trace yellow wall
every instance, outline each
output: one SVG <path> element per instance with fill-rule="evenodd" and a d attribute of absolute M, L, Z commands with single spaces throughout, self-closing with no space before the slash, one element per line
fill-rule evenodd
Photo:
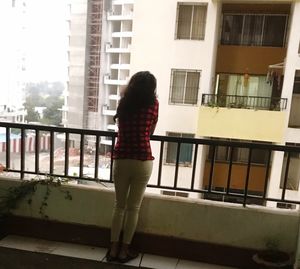
<path fill-rule="evenodd" d="M 216 108 L 201 106 L 199 109 L 198 125 L 197 136 L 227 138 L 262 141 L 267 141 L 279 143 L 282 143 L 284 139 L 284 129 L 286 117 L 286 112 L 280 111 L 253 110 L 247 109 L 223 108 Z"/>

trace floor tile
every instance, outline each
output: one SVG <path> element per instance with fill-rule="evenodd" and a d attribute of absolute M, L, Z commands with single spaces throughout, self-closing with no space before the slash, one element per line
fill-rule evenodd
<path fill-rule="evenodd" d="M 106 248 L 101 248 L 90 246 L 85 245 L 73 244 L 68 243 L 58 242 L 58 244 L 54 251 L 53 250 L 52 254 L 64 256 L 74 257 L 86 259 L 102 261 L 104 259 L 106 252 Z"/>
<path fill-rule="evenodd" d="M 37 252 L 46 253 L 64 256 L 75 257 L 87 259 L 100 261 L 104 259 L 106 253 L 106 249 L 83 245 L 66 243 L 60 242 L 43 240 L 39 239 L 10 235 L 0 240 L 0 246 L 4 247 L 30 251 Z"/>
<path fill-rule="evenodd" d="M 144 254 L 142 258 L 141 266 L 146 267 L 157 269 L 175 269 L 178 262 L 178 259 L 176 258 L 172 258 L 160 256 L 152 255 L 148 254 Z"/>
<path fill-rule="evenodd" d="M 185 260 L 179 260 L 179 262 L 176 268 L 177 269 L 234 269 L 236 268 L 223 266 L 209 264 L 197 262 Z"/>
<path fill-rule="evenodd" d="M 51 253 L 54 251 L 58 244 L 58 242 L 44 240 L 32 238 L 13 235 L 8 235 L 0 241 L 0 246 L 5 247 L 31 251 L 36 252 Z"/>

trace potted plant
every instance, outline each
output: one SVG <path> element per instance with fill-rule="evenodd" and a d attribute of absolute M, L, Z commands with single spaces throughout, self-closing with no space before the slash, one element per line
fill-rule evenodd
<path fill-rule="evenodd" d="M 253 257 L 253 261 L 261 267 L 259 268 L 292 268 L 291 265 L 291 256 L 287 253 L 280 250 L 279 251 L 279 246 L 278 241 L 270 239 L 266 241 L 266 249 L 260 251 L 256 253 Z"/>

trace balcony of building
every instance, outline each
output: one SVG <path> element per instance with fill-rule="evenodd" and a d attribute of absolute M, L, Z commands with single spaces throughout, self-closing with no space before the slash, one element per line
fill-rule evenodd
<path fill-rule="evenodd" d="M 124 31 L 122 32 L 114 32 L 112 33 L 112 37 L 120 38 L 123 37 L 133 37 L 133 32 L 131 31 Z"/>
<path fill-rule="evenodd" d="M 299 114 L 300 100 L 300 70 L 296 70 L 295 75 L 293 91 L 291 106 L 289 121 L 289 128 L 300 128 L 300 118 Z"/>
<path fill-rule="evenodd" d="M 117 125 L 115 124 L 108 124 L 107 127 L 108 130 L 111 131 L 115 131 L 115 133 L 118 129 Z"/>
<path fill-rule="evenodd" d="M 109 116 L 114 116 L 116 114 L 116 110 L 114 109 L 110 109 L 108 105 L 103 105 L 102 110 L 102 115 Z"/>
<path fill-rule="evenodd" d="M 109 100 L 115 100 L 116 101 L 120 100 L 120 96 L 116 94 L 113 94 L 109 95 Z"/>
<path fill-rule="evenodd" d="M 107 13 L 107 20 L 110 21 L 129 21 L 133 20 L 133 12 L 121 13 L 112 11 Z"/>
<path fill-rule="evenodd" d="M 152 255 L 167 256 L 173 265 L 164 268 L 189 268 L 185 260 L 189 260 L 239 268 L 262 268 L 253 261 L 253 256 L 274 241 L 278 249 L 291 255 L 290 265 L 282 268 L 292 268 L 292 264 L 298 259 L 299 212 L 291 205 L 299 206 L 300 199 L 290 199 L 287 192 L 289 184 L 289 173 L 293 156 L 300 153 L 300 148 L 292 146 L 279 146 L 268 144 L 205 139 L 152 136 L 151 141 L 159 146 L 160 150 L 155 162 L 155 178 L 149 182 L 148 189 L 163 190 L 165 194 L 169 192 L 197 193 L 199 198 L 174 197 L 147 192 L 140 213 L 140 219 L 133 245 L 143 253 Z M 23 199 L 9 217 L 1 220 L 2 234 L 38 238 L 52 241 L 51 253 L 58 255 L 62 242 L 88 245 L 94 248 L 93 258 L 96 250 L 102 258 L 109 243 L 109 230 L 114 200 L 114 194 L 111 170 L 112 164 L 111 151 L 116 139 L 116 133 L 111 132 L 8 123 L 1 122 L 0 126 L 4 128 L 5 146 L 1 146 L 1 163 L 5 165 L 5 171 L 1 174 L 0 185 L 2 199 L 7 190 L 16 190 L 21 186 L 32 183 L 29 179 L 52 176 L 52 184 L 38 184 L 30 197 Z M 282 172 L 283 178 L 279 190 L 279 197 L 271 195 L 268 190 L 272 182 L 270 176 L 274 162 L 271 157 L 277 152 L 284 153 L 288 156 Z M 168 176 L 169 184 L 164 184 L 166 175 L 162 164 L 165 146 L 172 144 L 177 145 L 176 161 L 174 165 L 175 173 Z M 180 178 L 182 151 L 188 146 L 192 149 L 191 178 L 185 178 L 186 183 L 184 188 Z M 210 148 L 206 161 L 208 165 L 204 172 L 202 184 L 197 183 L 196 176 L 202 162 L 197 154 L 204 148 Z M 224 162 L 222 173 L 218 175 L 219 147 L 227 147 L 231 153 L 226 166 Z M 234 162 L 237 148 L 248 149 L 244 153 L 245 169 L 237 175 L 239 168 Z M 263 172 L 254 167 L 257 150 L 267 151 Z M 20 131 L 18 151 L 13 145 L 14 138 L 11 134 L 11 129 Z M 30 148 L 27 134 L 29 131 L 35 135 Z M 111 146 L 101 146 L 102 139 L 111 140 Z M 56 138 L 57 134 L 65 136 L 64 143 L 59 143 Z M 269 202 L 280 204 L 282 209 L 267 206 Z M 37 249 L 45 250 L 42 243 Z M 147 267 L 141 258 L 138 262 Z M 72 140 L 74 136 L 78 137 L 77 142 Z M 42 134 L 46 142 L 40 141 Z M 75 174 L 71 168 L 77 166 Z M 94 141 L 94 145 L 85 142 Z"/>
<path fill-rule="evenodd" d="M 130 64 L 111 64 L 110 67 L 111 69 L 122 70 L 130 70 Z"/>
<path fill-rule="evenodd" d="M 290 4 L 268 4 L 264 3 L 260 4 L 241 4 L 237 3 L 231 4 L 222 4 L 221 37 L 217 52 L 216 69 L 216 74 L 244 74 L 252 76 L 265 76 L 269 73 L 277 77 L 280 82 L 282 73 L 280 69 L 270 69 L 270 66 L 279 63 L 283 63 L 286 57 L 287 45 L 288 27 L 290 18 L 289 16 L 291 7 Z"/>
<path fill-rule="evenodd" d="M 278 97 L 272 97 L 272 92 L 267 90 L 269 97 L 243 95 L 203 94 L 198 119 L 199 120 L 198 135 L 203 136 L 251 140 L 258 141 L 269 141 L 277 143 L 283 142 L 284 138 L 284 134 L 286 117 L 287 99 Z M 251 87 L 247 87 L 249 91 Z"/>
<path fill-rule="evenodd" d="M 130 4 L 134 4 L 134 0 L 113 0 L 112 3 L 112 5 L 117 5 Z"/>
<path fill-rule="evenodd" d="M 128 79 L 113 79 L 109 76 L 111 75 L 105 75 L 104 78 L 104 84 L 107 85 L 127 85 L 128 81 Z"/>
<path fill-rule="evenodd" d="M 112 44 L 111 43 L 107 43 L 106 46 L 106 53 L 130 53 L 131 49 L 130 51 L 130 46 L 126 47 L 127 48 L 116 47 L 112 47 Z"/>

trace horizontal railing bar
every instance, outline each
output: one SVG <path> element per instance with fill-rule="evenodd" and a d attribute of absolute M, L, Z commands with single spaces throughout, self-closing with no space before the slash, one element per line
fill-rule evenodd
<path fill-rule="evenodd" d="M 112 154 L 117 134 L 116 132 L 70 128 L 36 125 L 14 123 L 0 122 L 0 127 L 6 127 L 7 132 L 13 128 L 20 129 L 22 142 L 22 151 L 21 158 L 24 165 L 25 157 L 25 134 L 26 130 L 35 130 L 36 138 L 42 137 L 42 131 L 50 133 L 53 136 L 49 139 L 54 140 L 53 134 L 60 133 L 65 134 L 65 165 L 63 174 L 53 173 L 54 163 L 50 166 L 50 172 L 42 172 L 37 169 L 34 171 L 25 171 L 25 166 L 21 164 L 21 169 L 10 169 L 9 166 L 4 171 L 20 174 L 22 179 L 26 175 L 32 175 L 51 176 L 78 180 L 82 180 L 105 183 L 112 183 L 112 175 L 113 161 Z M 281 151 L 287 153 L 289 157 L 291 152 L 300 153 L 300 147 L 294 146 L 276 145 L 264 143 L 222 140 L 212 139 L 192 138 L 174 137 L 155 135 L 150 137 L 151 141 L 156 141 L 160 142 L 163 151 L 163 143 L 173 142 L 179 145 L 187 144 L 191 144 L 196 147 L 199 145 L 207 145 L 216 148 L 220 146 L 226 146 L 230 148 L 247 148 L 251 151 L 261 149 L 268 150 L 270 155 L 272 151 Z M 84 150 L 84 142 L 83 138 L 89 136 L 96 136 L 97 146 L 96 154 L 98 155 L 99 149 L 100 137 L 106 137 L 111 140 L 112 144 L 109 150 L 110 156 L 110 172 L 109 179 L 96 179 L 97 173 L 93 173 L 93 175 L 85 177 L 83 173 Z M 209 189 L 183 188 L 179 186 L 176 176 L 172 186 L 162 186 L 160 181 L 155 185 L 149 184 L 147 187 L 151 188 L 173 190 L 171 191 L 182 191 L 192 193 L 219 195 L 226 197 L 234 197 L 244 199 L 244 204 L 248 203 L 249 199 L 257 199 L 260 201 L 269 201 L 287 203 L 300 204 L 300 201 L 287 200 L 284 194 L 279 198 L 274 198 L 266 197 L 266 194 L 262 195 L 257 195 L 249 194 L 249 187 L 247 182 L 242 193 L 232 193 L 228 187 L 225 192 L 214 191 L 214 187 L 211 183 Z M 79 176 L 72 176 L 68 174 L 69 166 L 69 148 L 71 141 L 68 140 L 72 134 L 77 134 L 81 135 L 80 170 Z M 50 147 L 50 162 L 54 160 L 54 145 L 52 141 Z M 251 154 L 248 163 L 248 179 L 249 181 L 250 166 Z M 179 168 L 179 147 L 178 145 L 177 158 L 178 170 Z M 6 163 L 10 161 L 10 155 L 6 152 Z M 162 164 L 163 153 L 161 151 L 160 156 L 160 167 Z M 5 140 L 10 141 L 10 136 L 7 134 Z M 99 169 L 97 165 L 92 169 Z M 266 181 L 268 178 L 268 173 L 266 173 Z M 243 202 L 236 201 L 242 205 Z M 210 179 L 213 180 L 213 173 Z M 286 190 L 286 183 L 283 189 Z M 97 156 L 96 160 L 100 158 Z M 210 197 L 207 199 L 214 199 Z M 175 175 L 179 172 L 177 171 Z"/>
<path fill-rule="evenodd" d="M 255 96 L 241 95 L 230 95 L 208 94 L 202 94 L 201 103 L 203 105 L 214 105 L 222 107 L 235 107 L 242 108 L 242 107 L 263 109 L 268 110 L 283 110 L 287 108 L 287 104 L 288 98 L 274 97 Z"/>
<path fill-rule="evenodd" d="M 154 135 L 149 138 L 153 141 L 176 142 L 195 144 L 225 146 L 231 146 L 245 148 L 266 149 L 275 151 L 296 152 L 300 152 L 300 147 L 288 145 L 276 145 L 265 143 L 247 142 L 233 141 L 223 140 L 209 139 L 195 138 L 175 137 L 156 135 Z M 79 134 L 112 137 L 117 137 L 117 132 L 94 130 L 80 129 L 72 128 L 58 127 L 38 125 L 13 123 L 4 122 L 0 122 L 0 127 L 19 128 L 17 129 L 23 128 L 32 130 L 49 131 L 47 132 L 53 131 L 57 133 L 61 132 L 62 133 Z"/>

